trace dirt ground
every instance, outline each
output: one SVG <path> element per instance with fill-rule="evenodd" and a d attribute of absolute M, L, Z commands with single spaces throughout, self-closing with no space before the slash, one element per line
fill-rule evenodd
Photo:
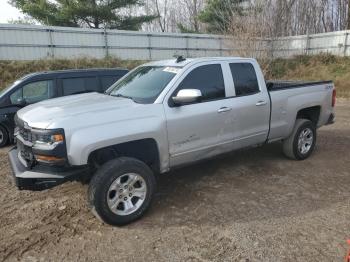
<path fill-rule="evenodd" d="M 9 177 L 10 172 L 6 154 L 7 149 L 0 150 L 0 260 L 20 261 L 101 261 L 105 260 L 124 261 L 343 261 L 347 248 L 346 241 L 350 234 L 350 100 L 341 100 L 337 106 L 337 123 L 331 126 L 321 128 L 318 133 L 318 140 L 315 152 L 309 159 L 301 162 L 288 160 L 282 155 L 280 143 L 237 152 L 165 175 L 159 181 L 158 192 L 151 208 L 144 218 L 130 225 L 123 227 L 113 227 L 103 224 L 94 217 L 87 207 L 86 198 L 87 187 L 76 182 L 66 184 L 44 192 L 34 192 L 18 191 L 11 183 Z"/>

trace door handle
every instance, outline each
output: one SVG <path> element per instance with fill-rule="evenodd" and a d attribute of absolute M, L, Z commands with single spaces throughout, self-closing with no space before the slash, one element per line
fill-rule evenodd
<path fill-rule="evenodd" d="M 267 104 L 267 102 L 263 100 L 259 101 L 256 103 L 256 106 L 262 106 Z"/>
<path fill-rule="evenodd" d="M 227 112 L 232 110 L 232 108 L 228 107 L 223 107 L 219 109 L 218 108 L 218 113 L 222 113 Z"/>

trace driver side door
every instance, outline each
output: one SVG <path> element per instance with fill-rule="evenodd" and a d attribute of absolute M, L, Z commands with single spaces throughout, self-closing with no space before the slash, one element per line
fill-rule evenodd
<path fill-rule="evenodd" d="M 167 103 L 164 104 L 167 124 L 168 138 L 170 157 L 170 166 L 175 166 L 209 157 L 229 150 L 232 146 L 232 111 L 229 100 L 225 98 L 227 92 L 223 72 L 222 64 L 218 62 L 208 64 L 198 65 L 180 80 L 178 85 L 168 98 Z M 202 95 L 201 100 L 188 104 L 177 106 L 172 102 L 172 98 L 182 89 L 197 89 L 201 91 Z"/>
<path fill-rule="evenodd" d="M 10 98 L 11 104 L 15 105 L 24 106 L 45 100 L 51 98 L 53 98 L 55 95 L 54 81 L 51 79 L 47 80 L 42 80 L 26 83 L 20 88 L 10 95 Z"/>
<path fill-rule="evenodd" d="M 11 94 L 8 99 L 10 105 L 7 109 L 8 111 L 6 119 L 7 119 L 8 123 L 6 124 L 12 132 L 15 125 L 14 121 L 14 117 L 17 111 L 27 105 L 41 101 L 47 99 L 52 98 L 56 96 L 55 87 L 55 81 L 51 79 L 46 80 L 41 80 L 24 83 L 23 85 Z"/>

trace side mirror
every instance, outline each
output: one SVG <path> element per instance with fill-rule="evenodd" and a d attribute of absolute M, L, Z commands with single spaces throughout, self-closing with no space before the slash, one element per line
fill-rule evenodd
<path fill-rule="evenodd" d="M 179 91 L 175 97 L 172 97 L 173 102 L 177 105 L 178 105 L 195 102 L 199 100 L 202 96 L 201 91 L 197 89 L 183 89 Z"/>
<path fill-rule="evenodd" d="M 26 100 L 23 98 L 18 98 L 17 101 L 17 105 L 24 106 L 26 105 Z"/>

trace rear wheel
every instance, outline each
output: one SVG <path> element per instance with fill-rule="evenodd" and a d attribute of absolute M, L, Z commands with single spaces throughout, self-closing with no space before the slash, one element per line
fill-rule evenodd
<path fill-rule="evenodd" d="M 132 158 L 122 157 L 117 159 L 109 161 L 100 168 L 93 177 L 90 183 L 88 192 L 89 202 L 95 215 L 103 221 L 112 225 L 122 225 L 127 224 L 141 217 L 146 211 L 150 205 L 154 192 L 156 183 L 155 178 L 150 168 L 142 162 Z"/>
<path fill-rule="evenodd" d="M 316 142 L 316 128 L 314 124 L 310 120 L 304 119 L 297 119 L 292 133 L 287 139 L 283 141 L 283 151 L 286 156 L 292 159 L 303 160 L 309 157 L 312 153 L 314 149 Z"/>
<path fill-rule="evenodd" d="M 5 146 L 8 142 L 9 137 L 7 131 L 4 127 L 0 125 L 0 147 L 1 147 Z"/>

